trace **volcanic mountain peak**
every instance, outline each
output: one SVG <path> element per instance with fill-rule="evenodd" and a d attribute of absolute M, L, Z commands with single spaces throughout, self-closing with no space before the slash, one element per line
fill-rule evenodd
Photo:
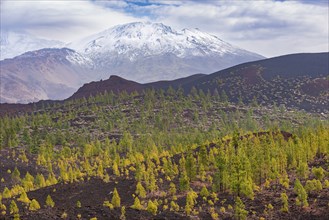
<path fill-rule="evenodd" d="M 111 28 L 68 45 L 70 47 L 75 49 L 80 52 L 96 56 L 103 53 L 112 52 L 129 55 L 133 61 L 136 57 L 136 53 L 131 53 L 131 51 L 137 51 L 138 55 L 144 55 L 144 56 L 168 53 L 172 53 L 179 57 L 186 57 L 191 55 L 198 56 L 210 55 L 213 53 L 219 54 L 230 53 L 247 52 L 231 45 L 214 36 L 196 29 L 184 29 L 181 31 L 177 31 L 161 23 L 139 22 L 135 22 L 127 24 L 115 26 Z M 254 57 L 263 58 L 262 56 L 253 53 Z"/>
<path fill-rule="evenodd" d="M 235 47 L 212 35 L 201 31 L 197 29 L 185 29 L 178 31 L 161 23 L 139 22 L 135 22 L 116 26 L 69 44 L 66 46 L 92 59 L 96 67 L 99 74 L 99 78 L 107 79 L 110 75 L 118 75 L 136 81 L 143 83 L 162 80 L 171 80 L 192 75 L 198 73 L 203 73 L 208 74 L 231 66 L 250 61 L 258 60 L 264 58 L 260 55 Z"/>

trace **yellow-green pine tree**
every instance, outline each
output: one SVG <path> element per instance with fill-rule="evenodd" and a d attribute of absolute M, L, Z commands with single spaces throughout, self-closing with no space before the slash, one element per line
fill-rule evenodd
<path fill-rule="evenodd" d="M 121 200 L 118 192 L 116 188 L 115 188 L 113 192 L 113 196 L 111 202 L 111 204 L 115 207 L 120 207 L 121 205 Z"/>
<path fill-rule="evenodd" d="M 50 207 L 54 207 L 55 205 L 54 201 L 53 200 L 49 194 L 46 199 L 46 205 Z"/>

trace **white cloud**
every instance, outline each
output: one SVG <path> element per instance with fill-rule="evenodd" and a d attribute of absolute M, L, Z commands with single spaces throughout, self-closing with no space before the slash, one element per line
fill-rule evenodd
<path fill-rule="evenodd" d="M 308 0 L 298 1 L 230 1 L 226 0 L 222 1 L 205 0 L 201 1 L 164 1 L 158 0 L 140 1 L 144 4 L 138 4 L 138 1 L 95 1 L 1 1 L 1 28 L 23 29 L 44 37 L 68 42 L 119 24 L 135 21 L 147 20 L 161 22 L 178 29 L 187 28 L 196 28 L 214 34 L 228 42 L 269 57 L 284 54 L 302 52 L 316 52 L 329 50 L 328 35 L 328 0 L 312 1 Z"/>
<path fill-rule="evenodd" d="M 1 5 L 1 28 L 8 29 L 22 30 L 47 38 L 60 40 L 67 42 L 77 39 L 89 34 L 97 32 L 115 25 L 131 22 L 143 19 L 132 16 L 105 6 L 101 4 L 97 4 L 87 1 L 3 1 Z M 108 5 L 113 6 L 114 2 Z"/>
<path fill-rule="evenodd" d="M 163 7 L 159 10 L 152 12 L 158 15 L 158 20 L 168 24 L 181 28 L 188 27 L 192 28 L 197 27 L 203 30 L 214 34 L 227 41 L 249 50 L 257 52 L 266 56 L 273 56 L 290 53 L 303 52 L 311 52 L 328 51 L 328 5 L 324 4 L 305 4 L 301 2 L 292 1 L 214 1 L 209 1 L 205 3 L 193 2 L 184 3 L 178 6 L 171 6 Z"/>

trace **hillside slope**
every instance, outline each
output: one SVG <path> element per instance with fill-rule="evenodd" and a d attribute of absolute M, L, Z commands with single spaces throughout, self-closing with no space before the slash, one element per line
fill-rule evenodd
<path fill-rule="evenodd" d="M 100 82 L 93 82 L 92 85 L 86 85 L 78 90 L 71 98 L 75 98 L 86 97 L 107 91 L 111 91 L 115 92 L 125 90 L 130 93 L 132 91 L 140 91 L 146 88 L 162 89 L 166 89 L 170 86 L 174 88 L 182 87 L 188 94 L 193 87 L 206 93 L 214 94 L 216 89 L 221 98 L 233 102 L 241 102 L 250 103 L 254 102 L 262 105 L 271 106 L 272 104 L 302 109 L 309 111 L 328 112 L 329 91 L 328 70 L 328 53 L 316 53 L 314 54 L 294 54 L 251 62 L 239 65 L 208 75 L 199 74 L 189 77 L 171 81 L 162 81 L 144 84 L 135 83 L 131 81 L 127 84 L 122 84 L 123 79 L 113 83 L 114 78 Z M 87 89 L 83 87 L 90 87 Z"/>
<path fill-rule="evenodd" d="M 12 59 L 7 59 L 0 61 L 1 74 L 0 95 L 0 103 L 26 103 L 49 99 L 65 99 L 74 93 L 83 83 L 92 79 L 93 64 L 91 60 L 82 56 L 74 51 L 67 48 L 60 49 L 43 49 L 25 53 Z"/>
<path fill-rule="evenodd" d="M 291 107 L 295 107 L 307 110 L 318 111 L 327 111 L 329 102 L 329 80 L 328 76 L 329 70 L 329 53 L 315 53 L 311 54 L 292 54 L 243 64 L 211 74 L 188 84 L 183 87 L 188 91 L 194 86 L 198 89 L 214 91 L 216 88 L 219 92 L 224 90 L 230 101 L 237 102 L 240 100 L 250 104 L 255 98 L 259 104 L 266 105 L 275 103 L 278 105 L 285 105 Z"/>

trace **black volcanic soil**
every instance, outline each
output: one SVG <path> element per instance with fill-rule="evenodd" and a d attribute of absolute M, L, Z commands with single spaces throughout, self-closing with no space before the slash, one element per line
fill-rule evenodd
<path fill-rule="evenodd" d="M 305 93 L 315 97 L 319 96 L 323 92 L 327 92 L 329 97 L 329 79 L 325 78 L 317 78 L 309 82 L 304 84 L 301 88 L 304 93 L 305 91 Z"/>
<path fill-rule="evenodd" d="M 0 150 L 0 170 L 1 178 L 5 178 L 6 184 L 2 183 L 0 185 L 0 191 L 2 192 L 5 187 L 11 187 L 15 185 L 15 181 L 14 183 L 11 178 L 11 173 L 8 172 L 9 169 L 12 173 L 14 170 L 16 166 L 18 170 L 19 170 L 21 179 L 25 176 L 27 172 L 34 176 L 38 173 L 42 174 L 46 174 L 48 172 L 43 167 L 37 166 L 36 161 L 35 155 L 29 154 L 30 153 L 25 153 L 26 157 L 28 161 L 24 161 L 21 157 L 16 156 L 21 154 L 19 152 L 23 150 L 22 148 L 14 148 L 12 149 L 4 149 Z"/>

